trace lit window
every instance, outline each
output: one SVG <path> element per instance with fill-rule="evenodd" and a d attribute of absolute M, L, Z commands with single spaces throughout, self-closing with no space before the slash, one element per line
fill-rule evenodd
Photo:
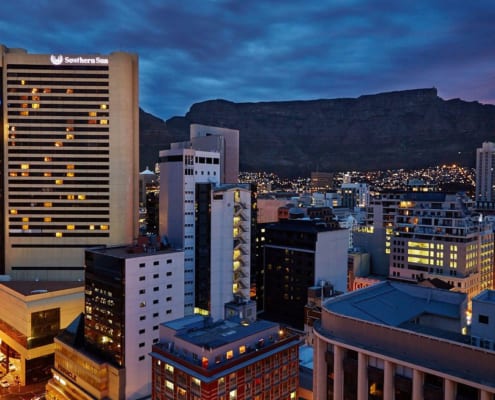
<path fill-rule="evenodd" d="M 23 172 L 22 171 L 21 176 L 25 177 L 29 176 L 29 172 Z"/>
<path fill-rule="evenodd" d="M 43 176 L 46 177 L 51 177 L 52 176 L 51 172 L 44 172 Z"/>
<path fill-rule="evenodd" d="M 18 176 L 17 175 L 17 173 L 15 172 L 11 172 L 10 171 L 9 176 L 14 177 Z"/>
<path fill-rule="evenodd" d="M 55 236 L 59 238 L 63 236 L 63 233 L 61 232 L 57 232 L 56 231 Z"/>
<path fill-rule="evenodd" d="M 27 103 L 23 103 L 22 105 L 21 103 L 21 108 L 28 108 L 28 104 Z"/>
<path fill-rule="evenodd" d="M 71 170 L 75 168 L 74 164 L 68 164 L 67 167 L 67 169 L 71 169 Z"/>
<path fill-rule="evenodd" d="M 75 138 L 74 134 L 67 134 L 66 137 L 67 140 L 73 140 Z"/>
<path fill-rule="evenodd" d="M 67 172 L 66 176 L 69 177 L 74 177 L 75 176 L 74 172 Z"/>
<path fill-rule="evenodd" d="M 31 93 L 35 94 L 36 93 L 38 92 L 38 89 L 36 88 L 32 88 Z"/>
<path fill-rule="evenodd" d="M 100 225 L 100 230 L 108 230 L 109 228 L 109 226 L 107 225 Z"/>
<path fill-rule="evenodd" d="M 44 207 L 52 207 L 52 202 L 44 202 Z"/>
<path fill-rule="evenodd" d="M 29 217 L 23 217 L 22 220 L 22 222 L 29 222 Z"/>
<path fill-rule="evenodd" d="M 173 366 L 169 364 L 165 364 L 165 370 L 170 373 L 173 374 L 174 372 L 174 368 Z"/>
<path fill-rule="evenodd" d="M 89 230 L 94 230 L 95 228 L 96 227 L 92 224 L 90 225 L 89 226 Z"/>
<path fill-rule="evenodd" d="M 56 185 L 61 185 L 63 184 L 63 180 L 61 179 L 56 179 L 55 182 Z"/>
<path fill-rule="evenodd" d="M 63 143 L 60 141 L 58 141 L 54 143 L 54 146 L 57 147 L 63 147 Z"/>
<path fill-rule="evenodd" d="M 51 89 L 49 88 L 45 88 L 43 91 L 43 93 L 51 93 Z"/>
<path fill-rule="evenodd" d="M 241 354 L 245 353 L 246 349 L 247 348 L 243 345 L 239 347 L 239 353 Z"/>
<path fill-rule="evenodd" d="M 100 124 L 103 125 L 108 125 L 108 120 L 104 119 L 103 119 L 101 121 L 100 119 Z"/>
<path fill-rule="evenodd" d="M 44 158 L 45 163 L 46 162 L 51 162 L 52 161 L 52 157 L 46 156 Z"/>
<path fill-rule="evenodd" d="M 91 117 L 95 117 L 97 116 L 97 112 L 95 111 L 91 111 L 87 114 Z"/>
<path fill-rule="evenodd" d="M 234 351 L 230 350 L 226 352 L 226 359 L 230 359 L 233 358 L 233 352 Z"/>
<path fill-rule="evenodd" d="M 67 230 L 75 230 L 75 225 L 71 224 L 67 225 Z"/>
<path fill-rule="evenodd" d="M 27 224 L 23 224 L 22 226 L 22 230 L 28 230 L 29 229 L 29 225 Z"/>
<path fill-rule="evenodd" d="M 20 111 L 20 115 L 23 116 L 29 116 L 29 111 Z"/>
<path fill-rule="evenodd" d="M 109 107 L 105 104 L 101 104 L 100 106 L 100 110 L 101 109 L 105 110 Z"/>
<path fill-rule="evenodd" d="M 86 199 L 86 195 L 82 194 L 79 194 L 78 196 L 78 200 L 84 200 Z"/>
<path fill-rule="evenodd" d="M 70 88 L 69 87 L 66 91 L 66 94 L 73 94 L 74 92 L 74 90 Z"/>
<path fill-rule="evenodd" d="M 38 109 L 40 108 L 40 104 L 38 103 L 32 103 L 31 107 L 34 109 Z"/>
<path fill-rule="evenodd" d="M 15 215 L 19 214 L 18 213 L 16 209 L 11 209 L 10 212 L 10 214 Z"/>
<path fill-rule="evenodd" d="M 23 170 L 29 169 L 29 164 L 21 164 L 21 167 L 19 167 Z"/>
<path fill-rule="evenodd" d="M 25 85 L 26 83 L 26 81 L 25 80 L 21 80 L 21 85 Z"/>
<path fill-rule="evenodd" d="M 174 385 L 171 381 L 167 380 L 166 381 L 166 388 L 172 391 L 174 390 Z"/>
<path fill-rule="evenodd" d="M 44 217 L 44 222 L 51 222 L 52 220 L 52 218 L 50 217 Z"/>

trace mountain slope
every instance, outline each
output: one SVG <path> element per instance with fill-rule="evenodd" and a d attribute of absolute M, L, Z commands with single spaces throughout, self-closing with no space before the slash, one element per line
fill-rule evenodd
<path fill-rule="evenodd" d="M 187 140 L 190 122 L 231 128 L 240 130 L 240 169 L 246 171 L 269 171 L 288 176 L 307 175 L 312 171 L 370 170 L 403 168 L 407 169 L 449 163 L 458 163 L 468 166 L 474 166 L 476 149 L 484 141 L 495 141 L 495 106 L 455 99 L 446 101 L 438 97 L 436 89 L 419 89 L 340 99 L 278 102 L 238 103 L 222 100 L 212 100 L 194 104 L 184 117 L 174 117 L 164 122 L 141 112 L 141 166 L 152 165 L 158 158 L 158 151 L 168 147 L 169 142 Z"/>

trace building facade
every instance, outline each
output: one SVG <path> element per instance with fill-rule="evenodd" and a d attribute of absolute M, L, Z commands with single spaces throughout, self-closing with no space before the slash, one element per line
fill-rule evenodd
<path fill-rule="evenodd" d="M 483 202 L 491 202 L 495 201 L 495 174 L 494 170 L 495 166 L 495 143 L 491 142 L 484 142 L 481 148 L 476 149 L 476 185 L 475 189 L 476 201 Z"/>
<path fill-rule="evenodd" d="M 66 328 L 84 309 L 84 286 L 82 282 L 38 281 L 8 281 L 0 283 L 0 303 L 9 307 L 0 307 L 0 349 L 4 357 L 1 362 L 4 372 L 9 371 L 14 366 L 18 382 L 22 386 L 31 384 L 49 379 L 54 358 L 54 338 L 61 330 Z"/>
<path fill-rule="evenodd" d="M 348 231 L 330 226 L 321 221 L 304 219 L 294 220 L 289 219 L 278 223 L 265 225 L 262 238 L 263 248 L 263 274 L 259 274 L 264 281 L 260 284 L 264 298 L 263 310 L 265 318 L 285 323 L 302 330 L 304 323 L 304 308 L 307 303 L 307 292 L 308 288 L 319 284 L 323 281 L 330 283 L 336 292 L 345 292 L 347 288 L 347 265 Z"/>
<path fill-rule="evenodd" d="M 68 330 L 57 338 L 58 345 L 55 355 L 54 377 L 47 386 L 48 392 L 56 399 L 84 398 L 83 393 L 88 391 L 94 398 L 137 399 L 151 395 L 151 366 L 149 353 L 153 345 L 159 342 L 159 323 L 182 317 L 184 308 L 183 281 L 184 277 L 183 252 L 161 248 L 158 243 L 143 242 L 136 245 L 109 248 L 105 247 L 86 250 L 85 306 L 84 315 L 76 322 L 72 330 Z M 99 371 L 97 380 L 92 373 L 93 369 Z M 72 397 L 71 393 L 78 393 L 77 397 Z"/>
<path fill-rule="evenodd" d="M 371 398 L 403 400 L 442 399 L 446 400 L 463 399 L 493 400 L 495 393 L 495 351 L 471 345 L 466 323 L 467 298 L 465 294 L 399 283 L 383 282 L 373 286 L 330 299 L 324 304 L 321 321 L 315 324 L 314 368 L 313 389 L 315 399 L 351 400 L 362 400 Z"/>
<path fill-rule="evenodd" d="M 467 293 L 470 299 L 485 289 L 491 289 L 493 285 L 494 238 L 492 224 L 485 221 L 481 215 L 473 212 L 473 202 L 463 194 L 425 193 L 416 196 L 412 194 L 399 203 L 395 220 L 390 249 L 390 263 L 389 278 L 414 282 L 429 279 L 439 279 L 450 284 L 454 290 Z"/>
<path fill-rule="evenodd" d="M 195 313 L 212 316 L 213 320 L 224 319 L 224 304 L 235 300 L 246 302 L 250 300 L 251 275 L 251 242 L 252 236 L 251 195 L 250 184 L 225 184 L 221 185 L 203 184 L 196 184 L 196 244 L 195 249 L 196 255 L 195 290 Z"/>
<path fill-rule="evenodd" d="M 258 320 L 250 323 L 245 321 L 226 320 L 213 323 L 206 318 L 196 315 L 160 325 L 160 343 L 154 346 L 152 354 L 153 400 L 178 399 L 205 400 L 230 399 L 296 399 L 299 376 L 298 338 L 271 322 Z"/>
<path fill-rule="evenodd" d="M 70 280 L 83 278 L 84 248 L 100 245 L 113 245 L 131 242 L 138 234 L 138 151 L 139 147 L 138 62 L 136 55 L 118 52 L 107 55 L 28 54 L 25 50 L 0 46 L 0 63 L 2 78 L 2 121 L 3 131 L 2 152 L 4 164 L 1 190 L 4 194 L 0 254 L 0 272 L 11 275 L 15 279 Z"/>

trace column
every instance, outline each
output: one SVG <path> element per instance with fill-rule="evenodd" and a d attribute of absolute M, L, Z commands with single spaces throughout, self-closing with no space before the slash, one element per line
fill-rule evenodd
<path fill-rule="evenodd" d="M 326 398 L 327 386 L 327 365 L 325 360 L 327 345 L 328 344 L 317 335 L 315 335 L 315 340 L 314 347 L 315 345 L 314 358 L 314 371 L 318 372 L 313 374 L 313 385 L 315 398 Z"/>
<path fill-rule="evenodd" d="M 455 400 L 456 390 L 456 383 L 453 381 L 448 379 L 444 379 L 444 400 Z"/>
<path fill-rule="evenodd" d="M 334 400 L 343 400 L 344 388 L 344 377 L 343 362 L 344 350 L 341 346 L 334 345 L 334 390 L 333 394 L 334 396 Z"/>
<path fill-rule="evenodd" d="M 422 400 L 423 398 L 423 385 L 424 375 L 421 371 L 414 369 L 413 372 L 413 379 L 412 400 Z"/>
<path fill-rule="evenodd" d="M 395 365 L 391 362 L 387 360 L 384 360 L 384 395 L 383 400 L 394 400 L 395 396 L 394 380 L 395 374 Z"/>
<path fill-rule="evenodd" d="M 485 390 L 480 390 L 480 400 L 492 400 L 492 397 L 490 393 Z"/>
<path fill-rule="evenodd" d="M 368 370 L 367 372 L 368 364 L 368 356 L 360 352 L 358 354 L 358 375 L 357 392 L 357 396 L 358 394 L 357 400 L 368 400 Z"/>

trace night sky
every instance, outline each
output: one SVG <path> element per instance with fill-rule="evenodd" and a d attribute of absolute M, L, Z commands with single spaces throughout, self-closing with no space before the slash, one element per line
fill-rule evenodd
<path fill-rule="evenodd" d="M 140 104 L 143 109 L 163 119 L 185 114 L 194 102 L 220 98 L 237 102 L 247 102 L 351 97 L 387 91 L 436 87 L 440 97 L 495 104 L 495 2 L 491 0 L 462 1 L 406 0 L 357 1 L 345 0 L 133 0 L 2 0 L 0 7 L 0 42 L 8 47 L 22 47 L 30 53 L 107 54 L 113 51 L 126 51 L 139 54 L 140 64 Z"/>

